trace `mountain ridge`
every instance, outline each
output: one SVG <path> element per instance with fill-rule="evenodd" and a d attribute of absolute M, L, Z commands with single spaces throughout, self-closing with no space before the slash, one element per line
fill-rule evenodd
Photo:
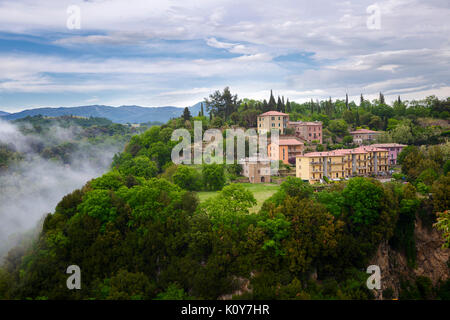
<path fill-rule="evenodd" d="M 182 116 L 184 108 L 172 106 L 154 107 L 145 107 L 133 105 L 125 105 L 117 107 L 102 105 L 89 105 L 87 106 L 65 107 L 45 107 L 25 110 L 15 113 L 9 113 L 0 111 L 0 116 L 5 120 L 15 120 L 31 116 L 35 116 L 39 115 L 52 117 L 72 115 L 72 116 L 93 117 L 99 117 L 106 118 L 117 123 L 143 123 L 151 121 L 167 122 L 171 118 Z M 188 108 L 193 116 L 197 115 L 201 108 L 201 102 L 200 102 Z"/>

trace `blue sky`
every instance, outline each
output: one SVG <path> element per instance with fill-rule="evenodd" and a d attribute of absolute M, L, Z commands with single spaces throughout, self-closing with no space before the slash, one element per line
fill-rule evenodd
<path fill-rule="evenodd" d="M 216 90 L 228 86 L 241 97 L 260 99 L 268 98 L 270 90 L 296 101 L 327 98 L 340 99 L 347 94 L 357 101 L 361 92 L 368 98 L 375 98 L 381 90 L 390 101 L 401 95 L 405 99 L 418 99 L 434 94 L 440 97 L 450 96 L 450 5 L 447 0 L 396 0 L 372 1 L 292 0 L 269 1 L 193 0 L 180 1 L 110 0 L 71 1 L 61 0 L 3 0 L 0 4 L 0 110 L 11 112 L 41 106 L 72 106 L 92 104 L 158 106 L 172 105 L 182 107 L 192 105 Z M 80 29 L 67 29 L 67 20 L 72 17 L 67 8 L 74 5 L 80 9 Z"/>

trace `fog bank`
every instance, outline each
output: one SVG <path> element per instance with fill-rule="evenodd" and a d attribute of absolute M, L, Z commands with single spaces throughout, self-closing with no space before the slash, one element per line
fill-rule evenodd
<path fill-rule="evenodd" d="M 68 129 L 56 126 L 52 127 L 47 136 L 23 135 L 16 125 L 0 120 L 0 144 L 6 145 L 11 149 L 24 154 L 24 159 L 9 168 L 5 171 L 0 173 L 0 259 L 17 243 L 17 239 L 20 234 L 37 226 L 38 222 L 48 213 L 53 212 L 55 207 L 63 196 L 84 185 L 88 180 L 101 175 L 108 170 L 114 154 L 120 151 L 122 146 L 96 146 L 83 144 L 83 150 L 90 150 L 89 154 L 74 153 L 69 161 L 70 165 L 43 158 L 34 152 L 36 144 L 46 144 L 50 140 L 61 142 L 70 142 L 78 128 L 72 127 Z"/>

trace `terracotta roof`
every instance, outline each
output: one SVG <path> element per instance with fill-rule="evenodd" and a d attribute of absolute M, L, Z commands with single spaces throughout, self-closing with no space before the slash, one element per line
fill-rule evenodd
<path fill-rule="evenodd" d="M 322 122 L 317 121 L 313 122 L 309 122 L 297 121 L 298 122 L 293 121 L 289 121 L 289 124 L 292 125 L 322 125 Z"/>
<path fill-rule="evenodd" d="M 311 153 L 307 153 L 302 156 L 298 156 L 301 157 L 319 157 L 328 156 L 328 152 L 309 152 Z"/>
<path fill-rule="evenodd" d="M 372 146 L 380 148 L 388 148 L 403 147 L 407 147 L 407 145 L 400 144 L 396 143 L 386 143 L 384 144 L 374 144 L 370 146 Z"/>
<path fill-rule="evenodd" d="M 380 131 L 376 131 L 365 129 L 361 129 L 354 131 L 350 132 L 350 134 L 354 134 L 367 133 L 381 133 Z"/>
<path fill-rule="evenodd" d="M 303 145 L 305 144 L 295 139 L 279 139 L 279 145 L 284 145 L 282 146 L 286 145 L 288 146 L 291 145 Z"/>
<path fill-rule="evenodd" d="M 382 151 L 386 152 L 388 150 L 380 148 L 373 146 L 362 146 L 355 149 L 368 152 L 378 152 Z"/>
<path fill-rule="evenodd" d="M 338 156 L 342 156 L 350 154 L 363 154 L 372 151 L 382 151 L 386 152 L 387 150 L 374 147 L 366 146 L 362 147 L 361 147 L 353 149 L 339 149 L 331 151 L 323 152 L 313 152 L 302 155 L 305 157 L 321 157 Z M 298 156 L 301 157 L 303 156 Z"/>
<path fill-rule="evenodd" d="M 271 111 L 258 115 L 261 116 L 288 116 L 288 114 L 279 112 L 277 111 Z"/>

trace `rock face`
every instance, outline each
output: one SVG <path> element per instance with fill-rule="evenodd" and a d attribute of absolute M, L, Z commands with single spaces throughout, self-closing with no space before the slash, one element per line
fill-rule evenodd
<path fill-rule="evenodd" d="M 377 299 L 382 299 L 382 291 L 388 288 L 393 288 L 393 298 L 398 298 L 401 278 L 412 280 L 418 276 L 427 276 L 435 286 L 441 280 L 447 280 L 450 276 L 450 269 L 448 263 L 450 256 L 450 249 L 443 249 L 442 245 L 444 242 L 439 231 L 425 227 L 418 217 L 415 226 L 415 238 L 417 251 L 416 266 L 415 270 L 409 267 L 405 255 L 392 249 L 386 241 L 380 245 L 375 255 L 369 263 L 380 266 L 381 272 L 381 290 L 375 290 L 374 292 Z"/>

